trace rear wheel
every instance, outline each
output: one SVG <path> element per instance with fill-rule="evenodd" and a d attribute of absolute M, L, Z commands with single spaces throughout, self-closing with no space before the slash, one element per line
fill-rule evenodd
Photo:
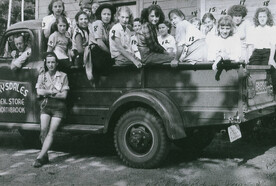
<path fill-rule="evenodd" d="M 168 151 L 169 145 L 169 141 L 166 134 L 161 118 L 148 109 L 138 107 L 125 113 L 119 120 L 115 128 L 114 137 L 114 141 L 116 150 L 120 158 L 129 166 L 137 168 L 152 168 L 156 167 L 166 158 Z"/>

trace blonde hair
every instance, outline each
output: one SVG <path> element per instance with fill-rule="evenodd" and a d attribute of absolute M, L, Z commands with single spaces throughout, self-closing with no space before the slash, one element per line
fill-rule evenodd
<path fill-rule="evenodd" d="M 217 25 L 218 35 L 220 35 L 219 28 L 221 26 L 230 26 L 231 29 L 230 32 L 229 36 L 233 36 L 235 27 L 235 25 L 233 21 L 231 16 L 227 15 L 226 16 L 222 16 L 219 20 Z"/>
<path fill-rule="evenodd" d="M 127 24 L 132 24 L 133 22 L 133 14 L 130 8 L 126 6 L 122 6 L 121 8 L 120 6 L 116 12 L 116 16 L 115 14 L 116 20 L 117 23 L 118 21 L 118 17 L 119 17 L 121 12 L 124 11 L 128 13 L 129 15 L 129 23 Z"/>

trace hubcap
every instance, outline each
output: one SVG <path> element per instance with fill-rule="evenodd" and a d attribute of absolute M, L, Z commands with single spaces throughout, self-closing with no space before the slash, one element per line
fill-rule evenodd
<path fill-rule="evenodd" d="M 150 151 L 151 148 L 153 143 L 152 136 L 150 130 L 143 125 L 135 125 L 131 127 L 130 127 L 127 132 L 126 135 L 126 141 L 129 148 L 134 152 L 143 155 L 141 154 L 145 154 Z"/>

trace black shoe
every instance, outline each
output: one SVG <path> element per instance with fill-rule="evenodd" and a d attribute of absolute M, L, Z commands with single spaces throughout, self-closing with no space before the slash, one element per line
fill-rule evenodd
<path fill-rule="evenodd" d="M 45 164 L 49 163 L 49 160 L 47 155 L 46 157 L 44 157 L 41 159 L 36 159 L 33 165 L 33 167 L 37 168 L 41 167 Z"/>
<path fill-rule="evenodd" d="M 49 163 L 49 157 L 47 153 L 43 158 L 42 158 L 45 163 L 45 164 Z"/>

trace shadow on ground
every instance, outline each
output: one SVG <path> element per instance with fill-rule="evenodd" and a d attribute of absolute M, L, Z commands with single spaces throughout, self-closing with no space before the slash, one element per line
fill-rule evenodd
<path fill-rule="evenodd" d="M 189 149 L 180 149 L 172 145 L 172 147 L 165 162 L 162 167 L 172 167 L 182 163 L 186 163 L 193 162 L 199 159 L 219 160 L 239 158 L 243 160 L 238 165 L 243 165 L 249 160 L 260 155 L 264 154 L 267 150 L 276 145 L 276 131 L 267 130 L 263 130 L 249 137 L 240 139 L 232 143 L 229 142 L 228 134 L 224 133 L 218 133 L 209 146 L 204 149 L 201 153 L 193 154 L 189 153 Z M 58 134 L 55 139 L 55 141 L 51 150 L 65 152 L 71 155 L 84 156 L 93 156 L 104 157 L 117 155 L 116 154 L 112 139 L 102 135 L 86 135 Z M 14 131 L 0 131 L 0 148 L 11 148 L 20 150 L 34 148 L 39 149 L 39 146 L 26 147 L 23 139 L 17 131 L 13 130 Z"/>
<path fill-rule="evenodd" d="M 229 140 L 227 133 L 217 133 L 211 144 L 205 148 L 202 152 L 197 154 L 189 153 L 189 149 L 179 149 L 173 146 L 172 150 L 170 152 L 166 162 L 164 166 L 173 166 L 180 163 L 191 162 L 197 160 L 201 158 L 204 159 L 215 160 L 220 159 L 218 160 L 233 159 L 243 159 L 238 165 L 244 165 L 247 161 L 263 154 L 268 150 L 276 145 L 276 130 L 262 129 L 250 135 L 240 139 L 232 143 Z"/>

